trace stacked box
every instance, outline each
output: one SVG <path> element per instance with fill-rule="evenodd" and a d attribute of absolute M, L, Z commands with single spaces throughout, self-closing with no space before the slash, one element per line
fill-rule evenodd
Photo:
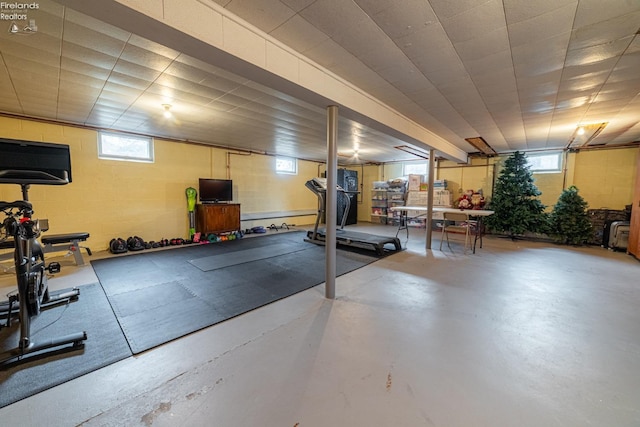
<path fill-rule="evenodd" d="M 408 180 L 408 191 L 420 191 L 420 187 L 422 180 L 422 175 L 410 174 Z"/>
<path fill-rule="evenodd" d="M 447 180 L 434 180 L 434 184 L 433 185 L 434 189 L 439 190 L 443 190 L 447 189 Z"/>
<path fill-rule="evenodd" d="M 588 243 L 591 244 L 603 246 L 609 243 L 603 241 L 604 236 L 607 225 L 614 221 L 628 221 L 629 219 L 627 211 L 623 210 L 597 209 L 589 209 L 587 213 L 593 228 L 592 237 Z"/>

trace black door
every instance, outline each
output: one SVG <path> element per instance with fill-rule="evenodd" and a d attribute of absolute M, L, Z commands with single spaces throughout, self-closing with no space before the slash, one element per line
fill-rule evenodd
<path fill-rule="evenodd" d="M 359 191 L 358 184 L 358 176 L 357 171 L 342 169 L 337 169 L 337 184 L 348 192 L 345 194 L 349 197 L 350 205 L 345 225 L 357 224 L 357 192 Z M 337 203 L 337 225 L 341 225 L 343 216 L 347 207 L 347 203 L 343 195 L 339 193 Z"/>

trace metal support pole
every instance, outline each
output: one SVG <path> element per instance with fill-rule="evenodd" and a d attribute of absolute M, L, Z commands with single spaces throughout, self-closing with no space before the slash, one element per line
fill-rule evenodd
<path fill-rule="evenodd" d="M 327 162 L 326 173 L 327 185 L 325 215 L 326 217 L 326 232 L 325 251 L 326 255 L 325 278 L 325 295 L 327 299 L 335 299 L 336 263 L 336 235 L 337 213 L 337 192 L 336 188 L 337 182 L 337 130 L 338 106 L 327 106 Z"/>
<path fill-rule="evenodd" d="M 434 194 L 434 186 L 435 164 L 435 157 L 434 150 L 430 148 L 429 155 L 428 191 L 427 201 L 428 200 L 427 206 L 428 204 L 426 227 L 427 227 L 426 234 L 426 248 L 427 250 L 431 249 L 432 235 L 433 204 Z"/>

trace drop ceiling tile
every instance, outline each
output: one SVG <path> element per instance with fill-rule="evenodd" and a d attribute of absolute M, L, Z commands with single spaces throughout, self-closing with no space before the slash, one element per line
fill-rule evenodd
<path fill-rule="evenodd" d="M 43 49 L 39 46 L 33 46 L 11 43 L 1 40 L 3 42 L 0 45 L 0 52 L 7 63 L 14 64 L 21 64 L 30 63 L 35 65 L 41 63 L 50 68 L 57 67 L 60 61 L 59 48 L 48 51 Z M 28 38 L 31 36 L 25 36 L 24 38 Z"/>
<path fill-rule="evenodd" d="M 578 49 L 600 45 L 607 45 L 618 40 L 627 39 L 627 44 L 631 41 L 640 26 L 640 11 L 615 18 L 605 22 L 600 22 L 587 26 L 574 29 L 571 39 L 570 49 Z"/>
<path fill-rule="evenodd" d="M 531 20 L 542 15 L 546 15 L 561 14 L 560 9 L 567 8 L 573 8 L 574 12 L 577 6 L 577 0 L 538 0 L 532 2 L 517 0 L 504 0 L 505 15 L 509 25 L 523 21 Z M 554 31 L 550 27 L 549 30 Z"/>
<path fill-rule="evenodd" d="M 518 78 L 542 75 L 562 69 L 566 53 L 566 49 L 568 40 L 567 36 L 562 35 L 539 42 L 531 43 L 514 47 L 512 50 L 514 66 Z"/>
<path fill-rule="evenodd" d="M 204 94 L 196 92 L 188 92 L 175 89 L 167 91 L 166 88 L 158 84 L 155 84 L 144 93 L 152 95 L 156 95 L 160 100 L 157 105 L 168 103 L 174 106 L 181 105 L 190 105 L 194 107 L 206 107 L 212 100 L 212 98 L 208 96 L 203 96 Z"/>
<path fill-rule="evenodd" d="M 145 66 L 133 63 L 125 60 L 119 59 L 115 65 L 111 74 L 108 80 L 119 82 L 122 84 L 130 84 L 134 87 L 139 88 L 148 87 L 153 81 L 159 77 L 161 73 Z"/>
<path fill-rule="evenodd" d="M 61 80 L 68 79 L 73 79 L 77 78 L 86 84 L 93 82 L 89 85 L 97 87 L 102 87 L 109 76 L 110 70 L 99 68 L 87 63 L 80 62 L 67 58 L 62 58 L 61 63 L 60 76 Z"/>
<path fill-rule="evenodd" d="M 353 53 L 357 52 L 363 49 L 371 49 L 371 45 L 366 42 L 375 43 L 384 34 L 362 10 L 361 8 L 351 1 L 346 2 L 342 0 L 317 0 L 298 14 L 312 23 L 321 31 L 328 35 L 335 41 L 349 51 Z"/>
<path fill-rule="evenodd" d="M 515 78 L 515 74 L 510 50 L 504 50 L 473 60 L 465 60 L 464 65 L 466 69 L 475 81 L 493 82 L 498 84 L 505 81 L 501 79 L 508 75 Z"/>
<path fill-rule="evenodd" d="M 474 9 L 487 2 L 486 0 L 460 0 L 456 1 L 444 0 L 429 0 L 429 2 L 439 19 L 447 19 Z"/>
<path fill-rule="evenodd" d="M 165 72 L 173 67 L 177 67 L 178 70 L 189 70 L 189 72 L 194 74 L 201 73 L 208 75 L 214 75 L 221 71 L 221 67 L 211 64 L 209 64 L 198 59 L 181 53 L 180 55 L 176 57 L 172 63 Z"/>
<path fill-rule="evenodd" d="M 469 79 L 470 77 L 468 72 L 464 67 L 462 63 L 455 63 L 448 69 L 440 69 L 432 71 L 425 73 L 425 75 L 430 82 L 436 87 L 448 86 L 453 82 Z"/>
<path fill-rule="evenodd" d="M 403 37 L 420 30 L 424 27 L 439 22 L 429 3 L 423 0 L 395 0 L 392 8 L 388 7 L 376 13 L 374 8 L 369 9 L 363 8 L 364 12 L 368 14 L 381 29 L 392 39 Z"/>
<path fill-rule="evenodd" d="M 635 80 L 638 74 L 638 70 L 640 69 L 640 53 L 636 53 L 632 55 L 624 55 L 617 64 L 616 67 L 612 72 L 608 79 L 609 82 L 623 82 L 629 80 Z"/>
<path fill-rule="evenodd" d="M 283 3 L 279 1 L 265 0 L 234 0 L 226 5 L 225 8 L 250 23 L 254 25 L 264 32 L 269 33 L 281 25 L 295 15 L 294 11 Z"/>
<path fill-rule="evenodd" d="M 70 104 L 75 104 L 79 103 L 81 104 L 92 105 L 99 96 L 101 92 L 101 88 L 99 88 L 88 86 L 79 81 L 67 80 L 69 81 L 61 81 L 58 93 L 59 96 L 66 101 L 74 101 Z"/>
<path fill-rule="evenodd" d="M 317 46 L 329 38 L 329 36 L 314 26 L 302 17 L 298 15 L 297 14 L 272 31 L 271 35 L 287 46 L 298 52 L 305 54 L 309 50 Z"/>
<path fill-rule="evenodd" d="M 457 53 L 464 62 L 478 60 L 497 53 L 504 52 L 508 52 L 510 48 L 508 34 L 505 27 L 498 27 L 497 29 L 480 35 L 471 39 L 454 44 Z"/>
<path fill-rule="evenodd" d="M 74 28 L 81 27 L 90 28 L 95 35 L 102 34 L 107 34 L 111 37 L 120 40 L 124 42 L 129 38 L 131 34 L 114 26 L 76 11 L 65 6 L 64 11 L 65 24 L 64 25 L 65 33 L 72 25 Z M 87 39 L 88 42 L 91 39 Z"/>
<path fill-rule="evenodd" d="M 170 98 L 174 92 L 178 92 L 190 94 L 201 94 L 204 88 L 200 84 L 190 81 L 184 80 L 180 78 L 165 74 L 161 74 L 148 88 L 148 92 L 164 95 Z M 215 91 L 218 97 L 222 92 Z"/>
<path fill-rule="evenodd" d="M 119 57 L 125 46 L 128 35 L 118 30 L 112 30 L 110 28 L 108 33 L 102 33 L 95 27 L 88 28 L 74 23 L 66 19 L 64 28 L 63 39 L 63 43 L 71 43 L 103 54 L 115 58 Z"/>
<path fill-rule="evenodd" d="M 144 91 L 134 89 L 128 86 L 124 86 L 113 83 L 107 83 L 99 98 L 98 103 L 102 104 L 109 103 L 108 105 L 119 106 L 123 109 L 125 109 L 141 95 Z"/>
<path fill-rule="evenodd" d="M 636 1 L 622 1 L 604 2 L 597 0 L 579 0 L 574 26 L 575 28 L 579 28 L 627 15 L 635 14 L 640 11 L 640 4 Z"/>
<path fill-rule="evenodd" d="M 403 51 L 427 77 L 433 72 L 445 70 L 463 69 L 462 63 L 453 45 L 449 42 L 443 29 L 437 25 L 430 25 L 411 35 L 398 40 Z"/>
<path fill-rule="evenodd" d="M 65 41 L 62 48 L 63 62 L 67 60 L 75 61 L 70 63 L 74 68 L 78 64 L 85 64 L 95 69 L 98 69 L 110 71 L 117 61 L 117 57 L 110 55 L 70 42 Z"/>
<path fill-rule="evenodd" d="M 201 69 L 196 66 L 187 64 L 181 61 L 176 60 L 169 65 L 158 79 L 165 81 L 178 81 L 189 82 L 193 84 L 199 84 L 208 79 L 212 79 L 215 75 L 216 70 L 208 70 L 206 71 Z"/>
<path fill-rule="evenodd" d="M 54 67 L 45 66 L 44 64 L 39 65 L 30 61 L 25 61 L 18 59 L 7 61 L 7 68 L 11 74 L 15 87 L 25 86 L 36 87 L 44 92 L 55 91 L 58 83 L 58 70 Z"/>
<path fill-rule="evenodd" d="M 450 39 L 454 44 L 471 39 L 506 26 L 502 1 L 496 0 L 489 0 L 449 18 L 440 19 L 442 25 Z"/>
<path fill-rule="evenodd" d="M 59 62 L 61 42 L 59 38 L 53 37 L 43 33 L 36 33 L 28 35 L 15 35 L 8 33 L 0 35 L 0 51 L 4 54 L 9 54 L 27 59 L 44 62 L 50 65 L 54 65 Z"/>
<path fill-rule="evenodd" d="M 127 63 L 136 64 L 138 67 L 160 72 L 164 71 L 173 61 L 175 57 L 168 57 L 146 49 L 135 46 L 131 44 L 127 44 L 119 58 L 118 64 L 122 62 Z"/>
<path fill-rule="evenodd" d="M 623 40 L 625 39 L 605 45 L 598 45 L 581 49 L 568 50 L 565 65 L 566 67 L 577 66 L 601 62 L 613 58 L 617 58 L 624 52 L 628 45 L 630 40 Z"/>
<path fill-rule="evenodd" d="M 599 83 L 601 84 L 605 82 L 617 60 L 615 57 L 610 59 L 604 60 L 599 62 L 570 67 L 564 68 L 563 81 L 572 79 L 573 80 L 581 80 L 585 86 L 592 86 Z"/>
<path fill-rule="evenodd" d="M 509 41 L 513 47 L 543 40 L 565 34 L 568 36 L 572 31 L 573 21 L 575 13 L 575 3 L 572 2 L 556 9 L 556 8 L 544 14 L 537 15 L 525 20 L 518 21 L 508 25 Z"/>
<path fill-rule="evenodd" d="M 0 111 L 15 114 L 24 114 L 22 107 L 15 96 L 11 95 L 13 96 L 8 96 L 0 99 Z"/>
<path fill-rule="evenodd" d="M 353 55 L 340 46 L 333 39 L 327 39 L 306 52 L 305 55 L 318 64 L 326 68 L 331 69 L 340 66 L 341 63 L 347 61 L 351 64 L 353 64 L 357 61 L 359 61 L 362 67 L 362 62 Z"/>
<path fill-rule="evenodd" d="M 279 0 L 297 13 L 301 11 L 313 3 L 316 0 Z"/>

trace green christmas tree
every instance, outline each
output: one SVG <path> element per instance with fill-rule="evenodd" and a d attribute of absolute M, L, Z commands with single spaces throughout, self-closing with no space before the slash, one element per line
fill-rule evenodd
<path fill-rule="evenodd" d="M 548 227 L 547 216 L 544 211 L 545 207 L 537 197 L 541 194 L 536 186 L 524 153 L 517 151 L 506 159 L 498 177 L 489 209 L 496 213 L 486 218 L 486 222 L 489 228 L 496 232 L 506 232 L 513 239 L 527 232 L 542 233 L 546 232 Z"/>
<path fill-rule="evenodd" d="M 559 241 L 564 244 L 579 245 L 584 244 L 592 236 L 592 226 L 587 213 L 588 203 L 578 194 L 578 190 L 575 186 L 571 186 L 563 191 L 554 207 L 550 217 L 550 233 Z"/>

